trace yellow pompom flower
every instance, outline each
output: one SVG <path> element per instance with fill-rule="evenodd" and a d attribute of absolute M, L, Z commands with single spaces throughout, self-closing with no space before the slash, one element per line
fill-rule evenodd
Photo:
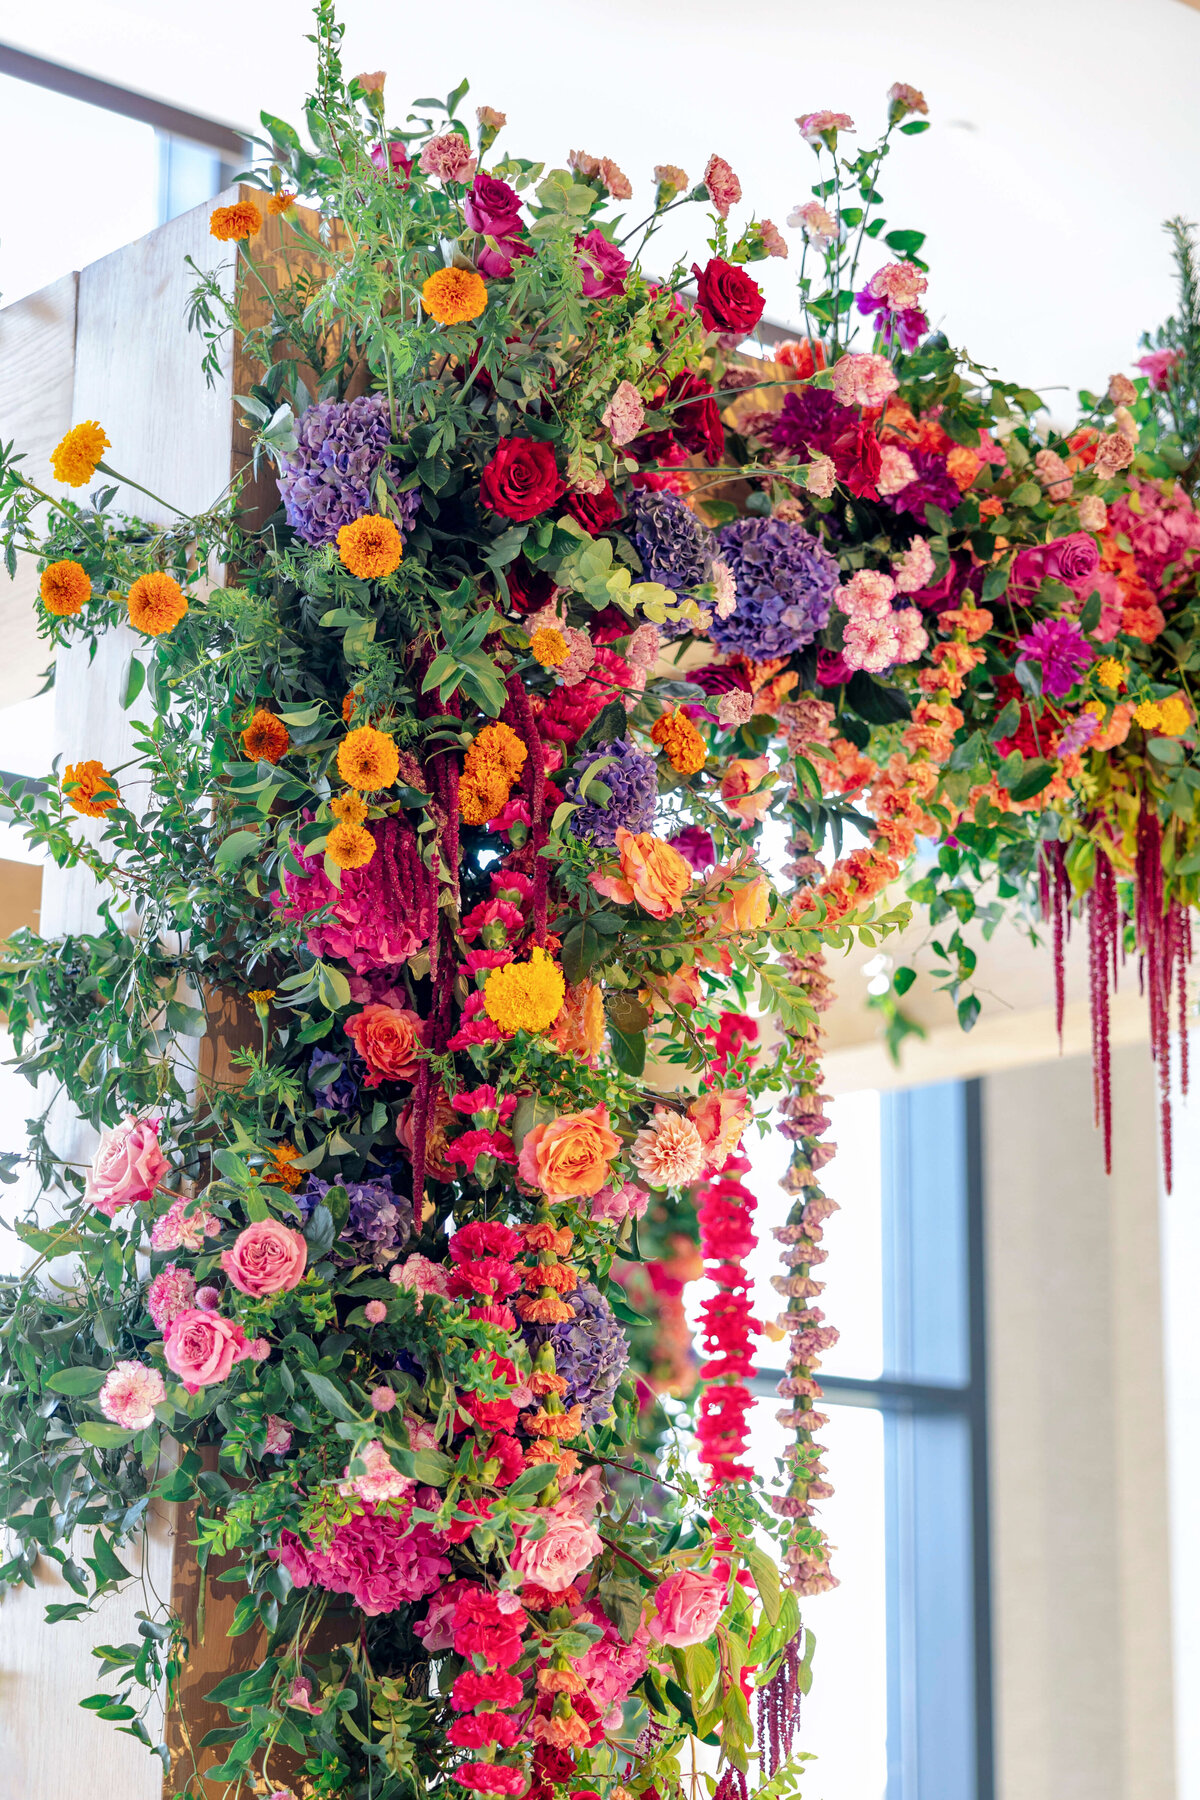
<path fill-rule="evenodd" d="M 1164 734 L 1174 737 L 1180 736 L 1187 731 L 1192 721 L 1189 709 L 1182 695 L 1175 692 L 1159 703 L 1160 718 L 1159 727 Z"/>
<path fill-rule="evenodd" d="M 543 627 L 535 631 L 530 641 L 530 649 L 533 657 L 542 667 L 553 668 L 567 660 L 569 652 L 566 642 L 560 631 L 551 627 Z"/>
<path fill-rule="evenodd" d="M 704 766 L 707 756 L 707 749 L 703 738 L 693 723 L 680 711 L 664 714 L 657 720 L 650 734 L 653 742 L 662 746 L 673 768 L 680 774 L 689 775 L 699 772 Z"/>
<path fill-rule="evenodd" d="M 51 456 L 51 463 L 56 479 L 71 487 L 81 487 L 91 480 L 106 450 L 112 445 L 103 429 L 94 421 L 87 421 L 71 428 L 57 446 Z"/>
<path fill-rule="evenodd" d="M 1161 727 L 1162 717 L 1162 710 L 1159 703 L 1154 701 L 1143 701 L 1134 708 L 1134 718 L 1137 724 L 1145 729 L 1155 729 Z"/>
<path fill-rule="evenodd" d="M 79 563 L 69 559 L 51 563 L 43 572 L 40 582 L 40 593 L 46 612 L 58 617 L 76 616 L 91 597 L 91 580 Z"/>
<path fill-rule="evenodd" d="M 71 808 L 88 817 L 102 817 L 120 804 L 119 789 L 102 763 L 93 759 L 66 767 L 62 780 L 64 795 Z"/>
<path fill-rule="evenodd" d="M 326 841 L 325 852 L 330 861 L 342 870 L 351 870 L 363 867 L 370 862 L 375 852 L 375 841 L 372 835 L 363 825 L 342 821 L 335 825 L 329 833 Z"/>
<path fill-rule="evenodd" d="M 363 580 L 381 579 L 392 574 L 402 560 L 403 544 L 400 532 L 392 520 L 381 515 L 366 515 L 340 528 L 337 537 L 339 557 L 350 573 Z"/>
<path fill-rule="evenodd" d="M 1128 672 L 1126 665 L 1116 658 L 1106 657 L 1098 662 L 1094 671 L 1098 684 L 1110 691 L 1116 692 L 1125 685 Z"/>
<path fill-rule="evenodd" d="M 436 271 L 422 285 L 422 299 L 424 308 L 437 323 L 447 324 L 467 322 L 481 315 L 489 302 L 484 279 L 474 271 L 452 267 Z"/>
<path fill-rule="evenodd" d="M 188 602 L 178 582 L 165 572 L 153 571 L 137 578 L 131 586 L 128 599 L 129 621 L 133 627 L 148 636 L 158 636 L 170 631 L 188 612 Z"/>
<path fill-rule="evenodd" d="M 399 753 L 392 736 L 366 725 L 348 733 L 339 747 L 337 761 L 339 774 L 347 786 L 363 791 L 375 791 L 394 785 L 399 771 Z"/>
<path fill-rule="evenodd" d="M 540 1033 L 552 1025 L 562 1008 L 566 992 L 566 984 L 561 970 L 542 948 L 534 948 L 528 962 L 513 962 L 492 970 L 488 975 L 484 992 L 485 1008 L 488 1017 L 507 1034 L 522 1030 Z"/>
<path fill-rule="evenodd" d="M 253 237 L 261 230 L 263 222 L 262 215 L 257 205 L 247 200 L 241 200 L 229 206 L 215 208 L 210 217 L 210 234 L 219 241 L 236 241 Z"/>
<path fill-rule="evenodd" d="M 337 820 L 352 825 L 360 825 L 366 820 L 368 809 L 367 805 L 357 793 L 350 791 L 334 798 L 330 803 L 330 809 Z"/>

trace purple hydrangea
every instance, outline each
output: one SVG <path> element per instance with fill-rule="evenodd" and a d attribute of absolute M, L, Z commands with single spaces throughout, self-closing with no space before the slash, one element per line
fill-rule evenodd
<path fill-rule="evenodd" d="M 611 1420 L 613 1398 L 630 1356 L 626 1336 L 606 1300 L 595 1286 L 585 1283 L 565 1297 L 575 1314 L 575 1320 L 547 1327 L 526 1328 L 533 1348 L 548 1340 L 554 1347 L 556 1371 L 569 1383 L 563 1398 L 565 1405 L 582 1404 L 585 1424 L 595 1427 Z"/>
<path fill-rule="evenodd" d="M 393 437 L 386 396 L 369 394 L 348 402 L 322 401 L 308 408 L 296 422 L 297 448 L 284 461 L 278 481 L 289 525 L 310 545 L 334 542 L 339 528 L 375 509 L 372 489 L 375 477 Z M 418 491 L 401 496 L 402 519 L 407 528 L 420 503 Z"/>
<path fill-rule="evenodd" d="M 341 1112 L 348 1112 L 355 1104 L 359 1095 L 359 1082 L 346 1066 L 345 1059 L 320 1048 L 315 1048 L 310 1059 L 307 1081 L 309 1089 L 324 1107 Z"/>
<path fill-rule="evenodd" d="M 734 579 L 738 599 L 733 613 L 723 620 L 714 616 L 709 629 L 712 640 L 725 652 L 739 651 L 757 662 L 787 656 L 809 644 L 827 623 L 839 583 L 839 565 L 814 536 L 793 522 L 753 517 L 732 522 L 719 533 L 720 547 Z"/>
<path fill-rule="evenodd" d="M 658 790 L 655 760 L 627 740 L 616 740 L 599 744 L 577 776 L 573 776 L 564 789 L 567 799 L 578 800 L 580 784 L 588 768 L 600 757 L 612 756 L 617 759 L 598 772 L 594 780 L 605 784 L 610 790 L 611 799 L 605 803 L 585 797 L 579 811 L 570 816 L 570 829 L 579 838 L 590 834 L 598 845 L 615 845 L 617 829 L 621 827 L 635 834 L 649 830 L 653 822 Z"/>
<path fill-rule="evenodd" d="M 1049 698 L 1061 698 L 1067 694 L 1093 659 L 1094 652 L 1077 623 L 1064 619 L 1043 619 L 1016 641 L 1023 660 L 1040 662 L 1042 669 L 1042 693 Z"/>
<path fill-rule="evenodd" d="M 632 495 L 630 507 L 634 523 L 629 535 L 643 565 L 645 578 L 680 592 L 693 588 L 709 580 L 712 572 L 711 536 L 681 498 L 670 492 L 642 491 Z"/>
<path fill-rule="evenodd" d="M 352 1243 L 382 1267 L 412 1234 L 412 1201 L 382 1183 L 359 1183 L 343 1182 L 343 1186 L 349 1198 L 349 1213 L 340 1235 L 341 1241 Z M 323 1203 L 332 1184 L 311 1175 L 303 1188 L 293 1198 L 308 1218 L 318 1203 Z"/>

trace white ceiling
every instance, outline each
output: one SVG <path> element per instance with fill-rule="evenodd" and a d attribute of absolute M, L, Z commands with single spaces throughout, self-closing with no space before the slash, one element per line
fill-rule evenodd
<path fill-rule="evenodd" d="M 511 122 L 501 147 L 554 162 L 574 147 L 614 157 L 634 181 L 636 200 L 650 199 L 652 164 L 670 160 L 697 178 L 710 151 L 719 150 L 740 173 L 748 206 L 780 224 L 814 179 L 814 160 L 793 125 L 795 114 L 825 106 L 848 110 L 873 136 L 893 79 L 923 87 L 935 129 L 900 143 L 882 186 L 889 224 L 927 230 L 931 316 L 956 341 L 1009 377 L 1048 390 L 1056 416 L 1067 416 L 1074 387 L 1099 384 L 1136 354 L 1137 334 L 1169 309 L 1173 289 L 1161 220 L 1170 213 L 1200 214 L 1200 14 L 1175 0 L 885 0 L 753 0 L 743 5 L 657 0 L 458 0 L 448 5 L 344 0 L 347 70 L 386 68 L 392 114 L 401 117 L 411 96 L 445 91 L 467 74 L 472 99 L 505 109 Z M 8 9 L 0 30 L 20 47 L 238 125 L 254 124 L 259 107 L 296 119 L 311 68 L 310 12 L 299 0 L 222 0 L 186 6 L 154 0 L 58 0 L 46 9 Z M 764 275 L 771 314 L 795 319 L 789 264 L 769 264 Z M 700 211 L 664 249 L 702 250 Z M 51 227 L 53 194 L 42 190 L 43 221 Z"/>

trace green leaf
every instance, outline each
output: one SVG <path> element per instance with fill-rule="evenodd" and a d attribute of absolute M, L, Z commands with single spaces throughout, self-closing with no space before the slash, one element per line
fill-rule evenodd
<path fill-rule="evenodd" d="M 217 869 L 223 873 L 230 872 L 259 850 L 261 842 L 258 832 L 242 829 L 233 832 L 218 845 L 214 858 Z"/>
<path fill-rule="evenodd" d="M 56 1371 L 43 1384 L 52 1391 L 62 1394 L 76 1396 L 91 1396 L 99 1392 L 107 1377 L 106 1371 L 83 1367 L 71 1367 Z"/>
<path fill-rule="evenodd" d="M 970 1031 L 974 1026 L 979 1016 L 981 1009 L 981 1003 L 976 995 L 971 994 L 959 1001 L 957 1007 L 958 1023 L 964 1032 Z"/>
<path fill-rule="evenodd" d="M 1056 764 L 1046 759 L 1027 761 L 1021 774 L 1008 790 L 1012 800 L 1020 802 L 1033 798 L 1044 790 L 1054 776 Z"/>
<path fill-rule="evenodd" d="M 351 1003 L 351 994 L 348 980 L 342 972 L 334 967 L 321 962 L 317 966 L 317 991 L 322 1005 L 332 1012 L 337 1011 Z"/>
<path fill-rule="evenodd" d="M 769 1623 L 774 1625 L 780 1615 L 781 1593 L 778 1567 L 769 1554 L 756 1544 L 746 1541 L 741 1547 L 762 1602 L 763 1610 Z"/>
<path fill-rule="evenodd" d="M 274 145 L 295 151 L 302 150 L 301 141 L 295 129 L 285 122 L 265 111 L 260 111 L 260 119 L 264 128 L 269 134 Z"/>
<path fill-rule="evenodd" d="M 622 1072 L 635 1077 L 640 1077 L 644 1071 L 646 1055 L 646 1037 L 644 1031 L 627 1035 L 609 1021 L 609 1035 L 615 1063 Z"/>
<path fill-rule="evenodd" d="M 900 689 L 886 686 L 863 671 L 856 671 L 846 688 L 846 702 L 862 719 L 872 724 L 886 725 L 911 717 L 911 703 L 907 695 Z"/>
<path fill-rule="evenodd" d="M 348 1423 L 361 1423 L 340 1386 L 327 1377 L 314 1370 L 305 1368 L 301 1372 L 317 1398 L 331 1415 Z"/>
<path fill-rule="evenodd" d="M 85 1422 L 75 1426 L 76 1434 L 84 1441 L 98 1448 L 105 1449 L 118 1448 L 130 1442 L 137 1434 L 113 1423 Z"/>
<path fill-rule="evenodd" d="M 917 971 L 909 966 L 903 966 L 896 970 L 893 977 L 893 985 L 897 994 L 902 996 L 907 993 L 917 979 Z"/>
<path fill-rule="evenodd" d="M 310 1262 L 316 1262 L 329 1251 L 334 1241 L 335 1227 L 333 1215 L 329 1208 L 319 1202 L 313 1209 L 305 1226 L 303 1235 L 308 1246 Z"/>
<path fill-rule="evenodd" d="M 586 917 L 574 924 L 563 939 L 560 956 L 561 966 L 568 983 L 575 986 L 585 979 L 596 964 L 607 952 L 608 946 L 590 917 Z"/>
<path fill-rule="evenodd" d="M 130 663 L 121 704 L 124 709 L 128 709 L 138 697 L 145 683 L 146 675 L 145 666 L 135 657 L 131 657 Z"/>

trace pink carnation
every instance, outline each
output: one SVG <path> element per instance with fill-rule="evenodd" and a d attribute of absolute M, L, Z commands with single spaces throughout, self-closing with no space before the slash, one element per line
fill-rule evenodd
<path fill-rule="evenodd" d="M 591 1644 L 585 1655 L 575 1660 L 575 1671 L 584 1680 L 588 1696 L 604 1716 L 614 1712 L 627 1697 L 634 1683 L 645 1673 L 648 1663 L 649 1632 L 640 1621 L 631 1641 L 627 1643 L 596 1601 L 591 1601 L 584 1610 L 594 1624 L 602 1628 L 604 1636 Z"/>
<path fill-rule="evenodd" d="M 805 141 L 815 147 L 823 141 L 835 140 L 839 131 L 853 132 L 855 128 L 853 120 L 845 113 L 823 110 L 797 117 L 796 122 Z"/>
<path fill-rule="evenodd" d="M 119 1207 L 150 1200 L 170 1167 L 159 1145 L 159 1120 L 128 1117 L 102 1133 L 85 1182 L 85 1200 L 111 1220 Z"/>
<path fill-rule="evenodd" d="M 120 1361 L 108 1375 L 99 1393 L 99 1406 L 107 1419 L 127 1430 L 142 1430 L 154 1423 L 156 1406 L 166 1400 L 165 1385 L 160 1371 L 134 1361 Z"/>
<path fill-rule="evenodd" d="M 1172 373 L 1182 358 L 1183 351 L 1176 348 L 1153 351 L 1137 360 L 1135 365 L 1147 378 L 1152 389 L 1164 392 L 1169 386 Z"/>
<path fill-rule="evenodd" d="M 894 313 L 917 308 L 928 286 L 928 278 L 909 260 L 886 265 L 874 274 L 868 284 L 868 292 Z"/>
<path fill-rule="evenodd" d="M 661 650 L 661 636 L 658 629 L 655 625 L 647 623 L 637 627 L 631 636 L 626 651 L 627 660 L 635 670 L 649 670 L 657 660 Z"/>
<path fill-rule="evenodd" d="M 848 668 L 875 673 L 881 672 L 895 663 L 899 654 L 899 639 L 893 617 L 883 619 L 856 619 L 849 622 L 845 629 L 842 655 Z"/>
<path fill-rule="evenodd" d="M 421 1297 L 431 1294 L 444 1298 L 448 1293 L 449 1272 L 445 1265 L 434 1262 L 419 1253 L 413 1253 L 403 1263 L 393 1265 L 389 1273 L 389 1280 L 392 1284 L 402 1286 L 411 1290 Z"/>
<path fill-rule="evenodd" d="M 898 651 L 897 662 L 904 664 L 916 662 L 928 647 L 929 639 L 918 610 L 912 606 L 898 610 L 893 616 L 893 623 L 898 637 Z"/>
<path fill-rule="evenodd" d="M 445 182 L 467 183 L 474 176 L 478 158 L 471 154 L 469 144 L 456 132 L 448 132 L 429 140 L 422 150 L 419 161 L 420 170 L 427 175 Z"/>
<path fill-rule="evenodd" d="M 339 1490 L 343 1495 L 352 1493 L 370 1504 L 401 1498 L 414 1491 L 415 1483 L 395 1468 L 382 1442 L 373 1438 L 359 1454 L 357 1459 L 365 1465 L 365 1473 L 359 1476 L 352 1476 L 349 1463 L 344 1472 L 344 1479 L 339 1485 Z"/>
<path fill-rule="evenodd" d="M 917 593 L 931 584 L 935 570 L 934 558 L 928 540 L 918 537 L 909 545 L 908 549 L 893 558 L 893 568 L 897 592 L 902 593 Z"/>
<path fill-rule="evenodd" d="M 839 603 L 852 620 L 884 619 L 890 616 L 890 602 L 895 590 L 895 583 L 892 577 L 883 572 L 864 569 L 856 572 L 840 591 Z"/>
<path fill-rule="evenodd" d="M 564 686 L 571 688 L 577 687 L 586 677 L 596 663 L 596 647 L 588 633 L 580 627 L 563 626 L 561 632 L 569 651 L 566 660 L 556 666 L 555 673 Z"/>
<path fill-rule="evenodd" d="M 916 469 L 909 455 L 897 446 L 888 444 L 881 447 L 881 463 L 880 474 L 876 485 L 881 496 L 888 497 L 899 493 L 916 479 Z"/>
<path fill-rule="evenodd" d="M 174 1201 L 166 1213 L 156 1221 L 151 1230 L 151 1245 L 155 1250 L 170 1251 L 181 1247 L 196 1253 L 203 1247 L 204 1237 L 220 1236 L 221 1224 L 204 1205 L 185 1196 Z"/>
<path fill-rule="evenodd" d="M 650 1197 L 648 1191 L 627 1180 L 617 1193 L 607 1187 L 600 1189 L 589 1201 L 590 1216 L 597 1222 L 623 1223 L 629 1217 L 642 1217 L 646 1212 Z"/>
<path fill-rule="evenodd" d="M 827 498 L 833 493 L 837 478 L 836 466 L 832 458 L 826 455 L 820 455 L 807 465 L 805 471 L 805 486 L 807 492 L 817 498 Z"/>
<path fill-rule="evenodd" d="M 266 1454 L 283 1455 L 291 1447 L 293 1432 L 287 1421 L 278 1415 L 270 1414 L 266 1418 L 265 1450 Z"/>
<path fill-rule="evenodd" d="M 798 206 L 788 215 L 787 223 L 790 227 L 802 229 L 806 239 L 817 251 L 823 251 L 836 241 L 839 235 L 839 228 L 837 222 L 824 206 L 814 199 Z"/>
<path fill-rule="evenodd" d="M 615 447 L 620 447 L 632 441 L 642 429 L 645 415 L 644 404 L 637 388 L 627 380 L 622 380 L 614 391 L 601 416 L 601 421 Z"/>
<path fill-rule="evenodd" d="M 722 727 L 731 728 L 739 727 L 747 722 L 754 712 L 754 696 L 745 689 L 733 689 L 719 696 L 717 703 L 717 721 Z"/>
<path fill-rule="evenodd" d="M 833 367 L 833 390 L 838 403 L 848 407 L 878 407 L 898 389 L 899 383 L 888 357 L 870 353 L 846 353 Z"/>
<path fill-rule="evenodd" d="M 715 154 L 708 159 L 702 178 L 703 184 L 707 189 L 711 203 L 722 219 L 727 218 L 730 208 L 742 199 L 742 189 L 739 179 L 727 161 Z"/>
<path fill-rule="evenodd" d="M 769 256 L 783 258 L 788 257 L 788 247 L 777 227 L 768 219 L 763 219 L 759 225 L 759 238 Z"/>
<path fill-rule="evenodd" d="M 191 1271 L 169 1263 L 150 1283 L 146 1291 L 146 1307 L 156 1327 L 162 1332 L 178 1314 L 194 1305 L 196 1291 L 195 1278 Z"/>
<path fill-rule="evenodd" d="M 1080 525 L 1085 529 L 1095 532 L 1103 531 L 1108 523 L 1106 503 L 1098 495 L 1088 494 L 1079 498 L 1077 508 Z"/>

